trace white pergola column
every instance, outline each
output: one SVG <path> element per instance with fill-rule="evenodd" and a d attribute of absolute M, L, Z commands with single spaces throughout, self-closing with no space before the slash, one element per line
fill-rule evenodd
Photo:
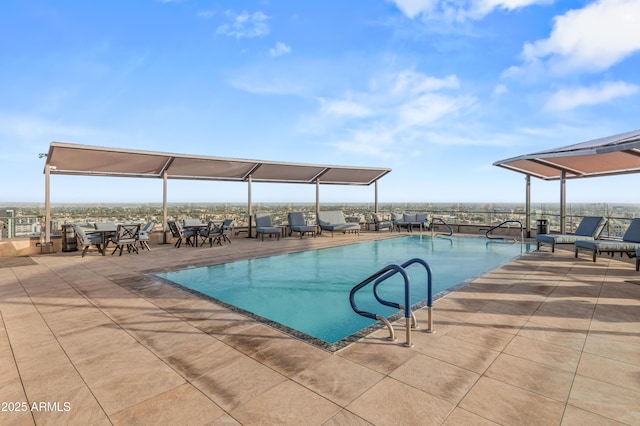
<path fill-rule="evenodd" d="M 252 215 L 253 217 L 252 208 L 252 177 L 250 174 L 248 177 L 248 238 L 251 238 L 252 234 Z"/>
<path fill-rule="evenodd" d="M 167 195 L 168 191 L 168 182 L 167 173 L 166 170 L 163 174 L 163 223 L 162 227 L 163 237 L 163 243 L 168 243 L 167 238 L 167 232 L 168 210 L 168 199 Z"/>
<path fill-rule="evenodd" d="M 564 234 L 566 226 L 566 172 L 563 170 L 560 175 L 560 234 Z"/>
<path fill-rule="evenodd" d="M 527 238 L 531 238 L 531 176 L 527 174 L 525 179 L 526 183 L 526 189 L 525 212 L 525 230 Z"/>
<path fill-rule="evenodd" d="M 45 225 L 45 243 L 48 247 L 51 241 L 51 231 L 50 226 L 51 222 L 50 199 L 50 165 L 45 164 Z"/>

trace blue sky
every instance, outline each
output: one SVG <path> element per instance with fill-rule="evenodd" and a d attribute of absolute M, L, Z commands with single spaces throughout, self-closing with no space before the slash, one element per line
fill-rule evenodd
<path fill-rule="evenodd" d="M 393 168 L 379 183 L 380 202 L 524 202 L 524 176 L 491 165 L 498 160 L 640 128 L 640 0 L 561 1 L 545 0 L 369 0 L 277 1 L 131 0 L 87 1 L 4 0 L 0 5 L 0 162 L 0 202 L 44 200 L 43 160 L 37 154 L 47 152 L 51 140 L 91 145 L 238 158 Z M 51 176 L 51 202 L 162 202 L 161 180 Z M 568 202 L 640 202 L 635 188 L 637 175 L 568 181 Z M 169 182 L 169 202 L 230 202 L 246 200 L 246 184 L 177 182 Z M 314 202 L 315 186 L 254 184 L 253 201 Z M 374 187 L 322 187 L 321 201 L 373 201 Z M 558 202 L 560 184 L 532 179 L 532 202 Z"/>

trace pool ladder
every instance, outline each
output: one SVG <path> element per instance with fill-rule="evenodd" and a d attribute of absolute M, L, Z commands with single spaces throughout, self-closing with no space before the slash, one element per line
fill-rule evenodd
<path fill-rule="evenodd" d="M 503 237 L 499 237 L 491 236 L 490 233 L 494 230 L 498 228 L 503 227 L 503 225 L 511 223 L 516 223 L 520 226 L 521 241 L 524 241 L 524 228 L 522 222 L 518 220 L 506 220 L 501 223 L 490 228 L 485 231 L 485 234 L 488 239 L 495 240 L 505 240 L 505 238 Z M 514 242 L 516 241 L 514 238 Z"/>
<path fill-rule="evenodd" d="M 434 235 L 437 236 L 452 236 L 453 234 L 453 230 L 451 226 L 443 219 L 438 217 L 434 218 L 433 218 L 431 223 L 432 235 L 434 234 L 433 229 L 433 225 L 436 221 L 442 224 L 448 228 L 448 233 L 439 233 Z"/>
<path fill-rule="evenodd" d="M 396 339 L 393 327 L 389 321 L 383 316 L 373 313 L 364 311 L 358 308 L 354 299 L 355 293 L 372 282 L 373 282 L 373 295 L 380 304 L 394 308 L 404 310 L 404 314 L 406 325 L 406 341 L 405 346 L 409 347 L 413 346 L 411 339 L 411 328 L 418 328 L 417 321 L 415 316 L 411 309 L 410 286 L 410 279 L 406 271 L 406 267 L 416 264 L 422 265 L 425 269 L 427 274 L 427 288 L 428 326 L 426 332 L 433 333 L 432 306 L 433 302 L 432 293 L 432 273 L 430 267 L 424 260 L 417 258 L 413 258 L 400 265 L 396 264 L 391 264 L 386 266 L 355 286 L 351 290 L 349 298 L 352 309 L 359 315 L 380 321 L 387 327 L 390 333 L 389 340 L 393 341 Z M 401 274 L 404 280 L 404 305 L 382 299 L 378 293 L 378 286 L 383 282 L 397 274 Z"/>

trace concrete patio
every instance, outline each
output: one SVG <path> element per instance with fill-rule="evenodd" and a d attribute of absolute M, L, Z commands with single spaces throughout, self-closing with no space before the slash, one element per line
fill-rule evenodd
<path fill-rule="evenodd" d="M 438 300 L 434 309 L 436 334 L 413 331 L 413 348 L 404 347 L 403 321 L 397 324 L 398 341 L 389 343 L 385 329 L 332 354 L 145 274 L 155 272 L 395 236 L 391 233 L 363 233 L 360 237 L 344 236 L 256 241 L 240 237 L 221 247 L 175 248 L 171 245 L 154 245 L 151 252 L 102 256 L 94 252 L 81 259 L 80 252 L 42 255 L 0 269 L 0 425 L 77 424 L 229 425 L 233 424 L 350 425 L 470 425 L 513 424 L 570 425 L 640 424 L 640 275 L 628 259 L 600 257 L 595 265 L 586 255 L 576 260 L 568 250 L 533 252 L 479 278 L 467 286 Z M 424 326 L 427 313 L 418 310 L 417 317 Z"/>

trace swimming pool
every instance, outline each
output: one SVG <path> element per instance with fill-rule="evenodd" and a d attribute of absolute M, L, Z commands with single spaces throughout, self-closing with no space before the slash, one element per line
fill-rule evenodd
<path fill-rule="evenodd" d="M 377 322 L 355 314 L 349 304 L 349 292 L 357 284 L 390 263 L 400 263 L 416 257 L 426 260 L 433 272 L 433 295 L 439 293 L 503 264 L 529 250 L 529 245 L 487 240 L 479 237 L 461 237 L 449 238 L 425 236 L 406 236 L 396 238 L 247 260 L 218 265 L 162 273 L 157 276 L 273 323 L 303 338 L 317 339 L 327 345 L 334 346 Z M 425 268 L 409 267 L 412 304 L 418 304 L 427 297 Z M 364 289 L 358 293 L 356 300 L 359 307 L 387 317 L 399 312 L 392 308 L 384 307 L 375 302 L 371 292 Z M 404 283 L 398 275 L 380 286 L 380 296 L 403 304 Z"/>

